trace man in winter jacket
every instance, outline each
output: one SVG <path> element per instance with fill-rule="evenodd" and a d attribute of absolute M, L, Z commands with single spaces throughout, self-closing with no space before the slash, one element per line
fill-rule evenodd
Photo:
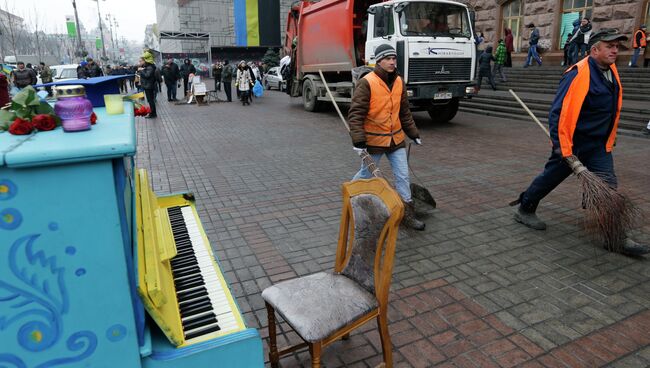
<path fill-rule="evenodd" d="M 631 67 L 637 67 L 637 61 L 640 54 L 642 50 L 646 48 L 647 42 L 647 35 L 646 30 L 647 28 L 645 24 L 642 24 L 638 30 L 634 33 L 633 40 L 633 47 L 634 51 L 631 62 Z"/>
<path fill-rule="evenodd" d="M 103 76 L 103 73 L 101 69 L 97 63 L 91 58 L 87 58 L 86 72 L 86 76 L 89 78 Z"/>
<path fill-rule="evenodd" d="M 375 49 L 376 65 L 374 71 L 369 73 L 358 82 L 353 95 L 348 117 L 354 150 L 361 154 L 365 149 L 377 165 L 382 156 L 386 155 L 390 163 L 395 179 L 395 187 L 405 204 L 404 225 L 417 230 L 424 230 L 426 224 L 416 219 L 414 207 L 411 196 L 409 176 L 405 145 L 405 135 L 412 139 L 416 144 L 420 145 L 419 132 L 412 117 L 407 99 L 406 86 L 396 70 L 396 58 L 397 54 L 394 48 L 387 44 L 382 44 Z M 360 170 L 352 179 L 370 178 L 371 174 L 363 161 Z"/>
<path fill-rule="evenodd" d="M 145 95 L 151 111 L 145 118 L 156 118 L 157 116 L 155 97 L 155 92 L 157 80 L 156 79 L 156 67 L 154 63 L 154 57 L 150 52 L 146 51 L 140 59 L 140 64 L 137 70 L 137 73 L 140 77 L 141 87 L 144 89 Z"/>
<path fill-rule="evenodd" d="M 26 68 L 23 62 L 17 62 L 17 68 L 13 70 L 12 74 L 13 76 L 13 82 L 15 86 L 20 89 L 24 88 L 30 85 L 37 85 L 37 78 L 36 74 L 32 68 Z"/>
<path fill-rule="evenodd" d="M 504 41 L 499 39 L 499 43 L 495 52 L 495 61 L 492 73 L 493 79 L 499 74 L 501 78 L 501 82 L 507 82 L 507 80 L 503 68 L 507 60 L 507 49 Z"/>
<path fill-rule="evenodd" d="M 542 65 L 542 61 L 538 54 L 537 47 L 539 40 L 540 36 L 539 35 L 539 31 L 532 22 L 526 27 L 532 29 L 530 36 L 529 43 L 529 48 L 527 56 L 525 65 L 524 66 L 525 68 L 532 65 L 533 59 L 537 62 L 540 67 Z"/>
<path fill-rule="evenodd" d="M 491 62 L 495 60 L 494 56 L 492 54 L 492 46 L 488 46 L 485 50 L 480 56 L 478 60 L 479 67 L 478 80 L 478 89 L 480 90 L 483 78 L 486 77 L 493 90 L 496 90 L 496 86 L 491 70 Z"/>
<path fill-rule="evenodd" d="M 177 101 L 177 83 L 180 78 L 180 72 L 179 68 L 177 64 L 173 62 L 173 59 L 169 58 L 167 62 L 162 69 L 162 73 L 166 87 L 167 91 L 167 97 L 168 101 Z"/>
<path fill-rule="evenodd" d="M 617 180 L 614 170 L 612 155 L 622 103 L 622 88 L 615 64 L 620 42 L 628 38 L 612 29 L 606 29 L 593 34 L 590 40 L 590 55 L 568 69 L 563 75 L 549 114 L 549 128 L 552 144 L 551 155 L 542 172 L 519 197 L 512 205 L 520 204 L 514 215 L 516 221 L 536 230 L 545 230 L 546 224 L 535 215 L 539 202 L 565 179 L 572 174 L 572 170 L 564 159 L 574 154 L 590 170 L 605 180 L 611 187 L 616 188 Z M 627 238 L 622 253 L 630 255 L 642 255 L 650 252 L 650 247 L 639 244 Z"/>
<path fill-rule="evenodd" d="M 224 63 L 222 72 L 221 77 L 221 82 L 222 82 L 227 99 L 228 102 L 232 102 L 232 89 L 231 84 L 233 77 L 233 67 L 229 64 L 228 60 L 225 60 Z"/>
<path fill-rule="evenodd" d="M 584 57 L 587 53 L 587 49 L 590 35 L 591 35 L 592 25 L 589 19 L 585 17 L 581 21 L 580 25 L 576 33 L 574 33 L 571 39 L 571 43 L 572 45 L 571 50 L 573 51 L 571 64 L 574 64 Z"/>
<path fill-rule="evenodd" d="M 189 87 L 188 83 L 189 81 L 189 75 L 192 74 L 196 74 L 196 69 L 189 59 L 185 59 L 183 64 L 180 68 L 180 72 L 182 79 L 183 77 L 184 96 L 187 96 L 187 94 Z"/>

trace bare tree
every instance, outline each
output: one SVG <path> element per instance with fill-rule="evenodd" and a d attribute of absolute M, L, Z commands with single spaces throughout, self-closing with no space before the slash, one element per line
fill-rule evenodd
<path fill-rule="evenodd" d="M 5 0 L 5 8 L 4 13 L 6 17 L 6 22 L 0 22 L 0 24 L 3 28 L 3 35 L 8 34 L 10 39 L 11 45 L 12 50 L 15 57 L 17 57 L 16 44 L 16 26 L 14 20 L 11 16 L 12 16 L 12 9 L 10 10 L 8 5 L 7 0 Z"/>

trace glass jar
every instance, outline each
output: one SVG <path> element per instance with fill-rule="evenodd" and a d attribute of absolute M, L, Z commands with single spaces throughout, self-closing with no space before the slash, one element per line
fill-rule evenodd
<path fill-rule="evenodd" d="M 57 101 L 54 107 L 55 114 L 60 117 L 62 121 L 62 126 L 64 131 L 69 132 L 89 130 L 91 127 L 90 119 L 93 109 L 92 103 L 86 98 L 85 91 L 85 87 L 81 85 L 65 85 L 55 87 Z"/>

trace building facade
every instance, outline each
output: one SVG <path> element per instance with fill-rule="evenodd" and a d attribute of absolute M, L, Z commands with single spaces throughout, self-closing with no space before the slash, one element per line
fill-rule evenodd
<path fill-rule="evenodd" d="M 213 60 L 218 60 L 217 54 L 225 54 L 232 55 L 232 60 L 237 55 L 256 55 L 263 52 L 269 47 L 280 48 L 288 11 L 293 0 L 155 0 L 158 30 L 162 36 L 160 40 L 160 51 L 164 53 L 186 54 L 195 53 L 202 53 L 211 51 Z M 171 32 L 180 33 L 190 36 L 194 34 L 196 38 L 175 39 L 165 37 Z"/>
<path fill-rule="evenodd" d="M 623 45 L 621 52 L 621 60 L 626 61 L 631 53 L 631 39 L 633 34 L 643 22 L 650 27 L 650 17 L 649 0 L 467 0 L 463 1 L 476 11 L 476 30 L 484 33 L 486 44 L 495 44 L 500 39 L 504 37 L 504 28 L 510 28 L 513 32 L 516 51 L 520 52 L 519 59 L 524 58 L 523 53 L 527 50 L 530 31 L 526 26 L 532 22 L 540 30 L 540 39 L 539 46 L 542 50 L 543 58 L 554 63 L 562 59 L 563 55 L 563 47 L 568 34 L 573 30 L 572 22 L 577 18 L 587 17 L 592 21 L 594 31 L 603 28 L 615 28 L 630 38 L 629 42 Z"/>

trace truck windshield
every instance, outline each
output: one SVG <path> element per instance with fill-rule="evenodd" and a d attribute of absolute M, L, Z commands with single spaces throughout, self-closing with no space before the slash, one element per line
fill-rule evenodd
<path fill-rule="evenodd" d="M 406 2 L 397 6 L 401 31 L 403 36 L 427 36 L 460 37 L 471 38 L 471 33 L 466 8 L 456 5 L 446 3 L 424 2 Z"/>

